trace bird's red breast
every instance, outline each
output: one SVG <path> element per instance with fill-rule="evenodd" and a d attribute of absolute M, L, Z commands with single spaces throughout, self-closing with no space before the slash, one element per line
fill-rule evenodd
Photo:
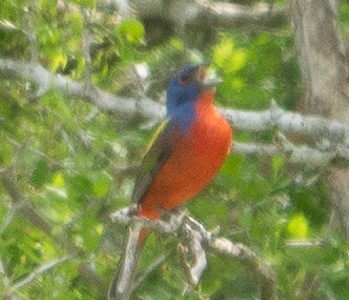
<path fill-rule="evenodd" d="M 184 203 L 207 186 L 219 169 L 230 151 L 232 139 L 232 131 L 230 126 L 226 120 L 218 113 L 213 104 L 214 91 L 210 89 L 201 94 L 195 106 L 195 117 L 189 129 L 182 135 L 177 140 L 173 150 L 167 159 L 156 173 L 145 193 L 140 201 L 140 205 L 138 215 L 152 219 L 160 218 L 163 213 L 171 210 Z"/>

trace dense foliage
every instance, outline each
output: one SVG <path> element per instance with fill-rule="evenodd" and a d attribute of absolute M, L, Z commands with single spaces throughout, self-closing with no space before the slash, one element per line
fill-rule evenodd
<path fill-rule="evenodd" d="M 50 90 L 40 95 L 37 86 L 6 76 L 0 76 L 0 171 L 20 194 L 16 200 L 6 184 L 0 184 L 0 297 L 14 293 L 24 299 L 103 299 L 100 285 L 85 280 L 81 266 L 87 263 L 105 286 L 111 279 L 121 251 L 125 228 L 121 225 L 112 225 L 108 217 L 109 213 L 128 204 L 137 168 L 156 124 L 140 116 L 128 118 L 98 110 L 93 104 L 67 96 L 64 90 Z M 286 109 L 295 110 L 302 91 L 297 52 L 294 45 L 291 25 L 268 30 L 261 29 L 219 30 L 212 32 L 209 40 L 195 39 L 195 30 L 182 35 L 173 33 L 152 44 L 147 43 L 148 28 L 135 16 L 119 20 L 115 12 L 110 13 L 93 0 L 63 2 L 54 0 L 24 1 L 2 0 L 0 4 L 0 57 L 29 62 L 33 54 L 27 32 L 32 30 L 36 37 L 40 63 L 47 69 L 83 83 L 87 78 L 96 86 L 112 94 L 125 95 L 136 98 L 145 94 L 160 102 L 164 102 L 164 92 L 169 76 L 185 61 L 212 60 L 212 66 L 224 81 L 217 90 L 217 104 L 221 107 L 232 107 L 245 110 L 261 110 L 269 107 L 272 99 Z M 320 175 L 322 171 L 288 164 L 284 157 L 263 158 L 233 153 L 211 185 L 186 206 L 193 216 L 208 228 L 221 227 L 220 235 L 249 246 L 276 270 L 278 295 L 283 299 L 294 299 L 311 291 L 312 299 L 324 299 L 330 295 L 339 299 L 346 299 L 349 272 L 348 245 L 330 227 L 328 193 Z M 141 272 L 163 254 L 167 258 L 145 278 L 136 289 L 136 295 L 147 295 L 153 299 L 179 299 L 185 283 L 185 277 L 176 253 L 176 240 L 155 234 L 149 238 L 139 268 Z M 258 288 L 254 276 L 244 264 L 210 253 L 208 267 L 198 287 L 190 294 L 189 299 L 229 299 L 258 297 Z M 254 143 L 272 142 L 275 131 L 252 134 L 236 131 L 235 140 Z M 131 74 L 135 64 L 147 64 L 150 78 L 144 86 L 137 86 Z M 20 208 L 28 200 L 34 209 L 52 228 L 44 233 L 42 226 Z M 345 34 L 349 18 L 349 4 L 341 4 L 341 20 Z M 91 64 L 87 63 L 83 36 L 87 31 L 91 40 L 89 49 Z M 310 246 L 291 244 L 296 240 L 309 241 Z M 274 1 L 281 6 L 287 1 Z M 327 243 L 312 243 L 323 240 Z"/>

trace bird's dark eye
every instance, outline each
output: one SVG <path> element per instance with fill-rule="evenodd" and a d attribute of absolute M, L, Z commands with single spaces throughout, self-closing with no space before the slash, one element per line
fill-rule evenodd
<path fill-rule="evenodd" d="M 179 80 L 180 84 L 184 85 L 188 84 L 191 80 L 191 76 L 187 74 L 184 74 L 180 76 Z"/>

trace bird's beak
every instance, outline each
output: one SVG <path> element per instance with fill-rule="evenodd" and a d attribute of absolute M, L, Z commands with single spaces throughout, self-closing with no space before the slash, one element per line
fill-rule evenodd
<path fill-rule="evenodd" d="M 206 88 L 212 88 L 216 86 L 222 82 L 222 79 L 218 77 L 214 76 L 207 76 L 207 65 L 203 65 L 198 68 L 197 75 L 197 79 L 201 87 Z"/>

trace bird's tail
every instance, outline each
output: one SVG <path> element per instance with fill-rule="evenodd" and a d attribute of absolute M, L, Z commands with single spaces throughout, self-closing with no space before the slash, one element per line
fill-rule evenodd
<path fill-rule="evenodd" d="M 126 300 L 130 297 L 132 290 L 132 286 L 134 279 L 139 258 L 145 241 L 149 234 L 149 230 L 142 227 L 139 222 L 135 222 L 129 226 L 127 235 L 126 237 L 124 250 L 119 262 L 116 273 L 111 284 L 109 288 L 108 295 L 108 300 Z"/>

